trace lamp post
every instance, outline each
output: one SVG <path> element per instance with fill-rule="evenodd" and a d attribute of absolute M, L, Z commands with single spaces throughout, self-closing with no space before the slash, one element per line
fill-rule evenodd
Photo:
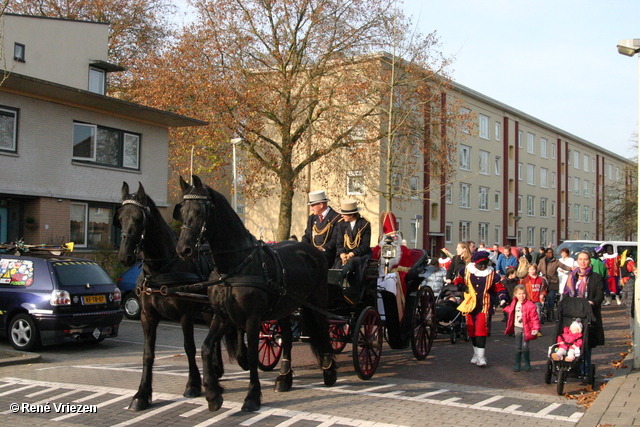
<path fill-rule="evenodd" d="M 633 342 L 634 364 L 634 368 L 639 369 L 640 367 L 640 285 L 636 284 L 634 288 L 634 303 L 633 330 Z M 628 39 L 624 40 L 620 40 L 617 48 L 619 53 L 626 56 L 632 57 L 640 51 L 640 39 Z M 640 221 L 638 221 L 637 237 L 640 247 Z M 640 145 L 639 143 L 638 171 L 640 177 Z M 640 73 L 639 76 L 639 93 L 638 97 L 639 101 L 639 115 L 640 115 Z M 640 139 L 640 116 L 639 116 L 638 123 L 638 136 Z M 639 207 L 640 205 L 640 191 L 639 193 Z M 640 63 L 639 65 L 639 74 L 640 72 Z"/>
<path fill-rule="evenodd" d="M 236 152 L 236 145 L 242 142 L 242 138 L 232 138 L 230 141 L 233 147 L 233 209 L 237 214 L 237 173 Z"/>
<path fill-rule="evenodd" d="M 415 215 L 414 219 L 415 221 L 415 236 L 414 249 L 418 248 L 417 247 L 418 239 L 418 231 L 420 226 L 420 222 L 423 218 L 422 215 Z"/>

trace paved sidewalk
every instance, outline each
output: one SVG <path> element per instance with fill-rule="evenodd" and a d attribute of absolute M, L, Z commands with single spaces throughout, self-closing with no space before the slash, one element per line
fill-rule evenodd
<path fill-rule="evenodd" d="M 576 425 L 576 427 L 615 426 L 615 427 L 640 426 L 640 370 L 633 368 L 633 352 L 629 352 L 623 363 L 605 387 L 598 395 L 595 401 Z"/>
<path fill-rule="evenodd" d="M 0 353 L 0 367 L 5 366 L 21 364 L 37 363 L 41 361 L 41 357 L 40 354 L 28 352 L 23 352 L 11 350 L 2 350 Z"/>

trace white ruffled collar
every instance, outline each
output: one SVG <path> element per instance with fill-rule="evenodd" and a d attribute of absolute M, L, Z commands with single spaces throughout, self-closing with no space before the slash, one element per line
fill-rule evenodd
<path fill-rule="evenodd" d="M 486 266 L 488 267 L 484 270 L 480 270 L 475 267 L 475 263 L 471 263 L 467 264 L 466 268 L 469 272 L 477 277 L 486 277 L 493 271 L 493 267 L 491 266 Z"/>
<path fill-rule="evenodd" d="M 617 258 L 617 253 L 610 254 L 606 253 L 603 256 L 603 258 L 611 259 L 612 258 Z"/>

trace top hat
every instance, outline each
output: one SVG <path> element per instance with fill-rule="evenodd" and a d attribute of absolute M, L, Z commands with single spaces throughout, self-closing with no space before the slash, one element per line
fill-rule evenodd
<path fill-rule="evenodd" d="M 319 203 L 331 201 L 326 197 L 324 189 L 308 193 L 309 199 L 308 205 L 311 205 Z"/>
<path fill-rule="evenodd" d="M 341 200 L 340 213 L 343 214 L 354 214 L 360 211 L 362 209 L 357 207 L 357 201 L 351 199 Z"/>

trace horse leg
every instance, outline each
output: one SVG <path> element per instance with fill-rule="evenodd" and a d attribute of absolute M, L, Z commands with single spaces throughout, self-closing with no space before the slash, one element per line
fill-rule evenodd
<path fill-rule="evenodd" d="M 239 366 L 245 371 L 249 370 L 249 366 L 247 358 L 247 346 L 245 342 L 244 336 L 245 336 L 244 332 L 239 328 L 237 330 L 237 350 L 236 359 Z"/>
<path fill-rule="evenodd" d="M 337 364 L 332 350 L 329 333 L 329 325 L 326 317 L 320 313 L 309 309 L 305 307 L 303 310 L 303 320 L 309 327 L 310 342 L 312 350 L 318 361 L 323 373 L 324 384 L 327 386 L 333 386 L 337 380 Z"/>
<path fill-rule="evenodd" d="M 142 295 L 141 302 L 142 309 L 141 318 L 141 323 L 144 335 L 143 364 L 143 368 L 141 380 L 138 391 L 134 396 L 129 406 L 128 410 L 140 411 L 148 408 L 151 404 L 152 392 L 152 372 L 155 355 L 155 348 L 157 329 L 160 319 L 160 315 L 154 311 L 151 315 L 147 306 L 149 303 Z"/>
<path fill-rule="evenodd" d="M 292 386 L 291 354 L 292 348 L 292 337 L 291 318 L 286 318 L 278 321 L 281 328 L 282 340 L 282 355 L 280 371 L 279 375 L 276 379 L 274 386 L 274 392 L 285 392 L 290 390 Z"/>
<path fill-rule="evenodd" d="M 247 357 L 250 375 L 250 382 L 248 392 L 241 411 L 250 412 L 258 411 L 261 406 L 261 387 L 258 372 L 258 364 L 259 356 L 258 352 L 259 334 L 261 326 L 261 319 L 257 316 L 253 316 L 248 319 L 246 323 L 247 347 Z"/>
<path fill-rule="evenodd" d="M 199 370 L 196 363 L 196 349 L 194 337 L 194 320 L 192 316 L 188 315 L 183 315 L 181 318 L 181 324 L 183 333 L 184 347 L 187 356 L 189 367 L 189 377 L 183 397 L 192 398 L 199 397 L 201 394 L 201 379 Z"/>
<path fill-rule="evenodd" d="M 221 359 L 217 360 L 220 356 L 221 352 L 215 347 L 220 347 L 220 341 L 223 335 L 222 332 L 223 325 L 218 316 L 215 316 L 211 323 L 208 334 L 203 343 L 202 348 L 203 374 L 205 394 L 209 410 L 213 412 L 219 410 L 223 402 L 222 394 L 224 390 L 220 385 L 218 380 L 219 366 L 221 366 Z"/>

